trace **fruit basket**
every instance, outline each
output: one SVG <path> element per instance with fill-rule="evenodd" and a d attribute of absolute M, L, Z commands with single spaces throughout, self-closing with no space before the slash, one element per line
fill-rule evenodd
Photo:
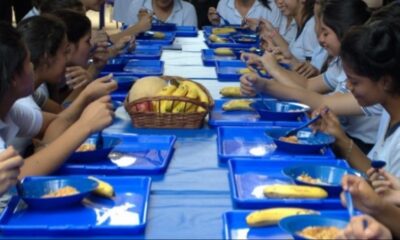
<path fill-rule="evenodd" d="M 184 78 L 173 76 L 164 76 L 159 77 L 165 81 L 165 85 L 153 96 L 141 97 L 132 101 L 128 93 L 124 103 L 125 108 L 131 118 L 132 123 L 134 127 L 141 128 L 198 128 L 202 127 L 205 118 L 214 105 L 214 101 L 206 88 L 200 84 Z"/>

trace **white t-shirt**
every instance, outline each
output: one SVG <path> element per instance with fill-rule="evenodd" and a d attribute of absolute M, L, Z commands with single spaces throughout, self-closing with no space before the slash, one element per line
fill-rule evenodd
<path fill-rule="evenodd" d="M 289 45 L 293 42 L 296 36 L 297 32 L 297 24 L 295 20 L 293 18 L 289 25 L 288 24 L 288 19 L 286 16 L 282 15 L 282 19 L 278 29 L 278 31 L 280 34 L 286 41 Z"/>
<path fill-rule="evenodd" d="M 274 1 L 269 1 L 269 5 L 271 9 L 269 9 L 261 4 L 258 0 L 255 1 L 255 2 L 245 17 L 248 18 L 260 19 L 261 18 L 268 20 L 275 28 L 279 29 L 282 20 L 282 16 L 281 12 L 276 5 Z M 235 7 L 235 0 L 220 0 L 217 7 L 218 12 L 224 19 L 228 20 L 230 24 L 239 25 L 242 23 L 242 17 Z"/>
<path fill-rule="evenodd" d="M 345 131 L 351 136 L 359 139 L 366 143 L 371 144 L 375 143 L 381 114 L 382 114 L 383 106 L 379 105 L 375 105 L 367 107 L 361 107 L 364 113 L 364 116 L 341 116 L 340 121 Z M 323 75 L 324 82 L 333 92 L 338 93 L 350 93 L 346 86 L 347 77 L 343 69 L 341 59 L 337 57 L 331 61 L 327 70 Z"/>
<path fill-rule="evenodd" d="M 314 51 L 311 62 L 309 63 L 312 65 L 320 71 L 321 71 L 322 68 L 329 55 L 325 48 L 319 45 Z"/>
<path fill-rule="evenodd" d="M 42 113 L 39 108 L 31 107 L 34 105 L 27 105 L 26 102 L 30 102 L 35 104 L 31 97 L 26 97 L 28 98 L 21 99 L 15 102 L 7 115 L 4 120 L 0 120 L 0 152 L 4 150 L 8 145 L 12 145 L 16 138 L 17 137 L 22 137 L 31 139 L 38 134 L 43 124 L 43 117 Z"/>
<path fill-rule="evenodd" d="M 385 170 L 391 174 L 399 178 L 400 176 L 400 128 L 398 128 L 388 136 L 385 139 L 385 135 L 387 134 L 390 121 L 390 116 L 387 111 L 383 111 L 380 121 L 380 123 L 376 141 L 376 143 L 368 155 L 371 160 L 382 160 L 386 162 Z"/>
<path fill-rule="evenodd" d="M 174 5 L 171 14 L 165 22 L 169 23 L 173 23 L 179 26 L 197 26 L 197 16 L 196 11 L 193 5 L 189 3 L 182 0 L 174 0 Z M 153 11 L 152 2 L 151 0 L 134 0 L 129 4 L 128 8 L 128 13 L 118 16 L 114 15 L 115 19 L 122 22 L 127 25 L 135 25 L 138 21 L 138 13 L 140 9 L 148 9 L 149 11 Z"/>
<path fill-rule="evenodd" d="M 315 21 L 314 17 L 311 17 L 306 23 L 302 31 L 298 37 L 289 45 L 289 49 L 294 57 L 301 61 L 305 61 L 307 59 L 312 60 L 313 55 L 317 48 L 320 47 L 315 31 Z"/>

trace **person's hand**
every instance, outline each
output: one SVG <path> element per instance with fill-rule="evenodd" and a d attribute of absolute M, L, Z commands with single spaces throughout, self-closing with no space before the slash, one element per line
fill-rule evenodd
<path fill-rule="evenodd" d="M 248 74 L 243 74 L 240 78 L 240 87 L 242 95 L 247 96 L 254 96 L 260 92 L 264 91 L 265 87 L 266 81 L 269 81 L 258 76 L 258 75 L 254 73 L 250 73 Z"/>
<path fill-rule="evenodd" d="M 400 183 L 398 179 L 394 176 L 382 169 L 377 170 L 373 168 L 372 168 L 367 171 L 367 172 L 368 177 L 371 184 L 377 194 L 383 199 L 388 202 L 396 205 L 400 205 Z"/>
<path fill-rule="evenodd" d="M 211 24 L 214 25 L 219 25 L 221 20 L 218 14 L 217 15 L 217 11 L 214 7 L 210 7 L 208 10 L 208 18 Z"/>
<path fill-rule="evenodd" d="M 245 62 L 248 65 L 256 66 L 258 67 L 262 67 L 261 57 L 259 55 L 252 53 L 247 52 L 243 52 L 240 57 L 241 61 Z"/>
<path fill-rule="evenodd" d="M 136 43 L 135 41 L 136 37 L 134 36 L 124 36 L 113 45 L 109 52 L 110 54 L 109 58 L 110 57 L 115 57 L 116 55 L 124 53 L 126 50 L 131 51 L 135 49 L 136 47 Z"/>
<path fill-rule="evenodd" d="M 275 69 L 281 68 L 281 67 L 275 54 L 277 53 L 272 50 L 270 48 L 271 52 L 267 51 L 264 51 L 264 53 L 262 57 L 260 59 L 263 66 L 267 71 L 268 72 L 272 73 Z"/>
<path fill-rule="evenodd" d="M 348 138 L 342 128 L 338 118 L 335 115 L 332 111 L 326 111 L 327 107 L 328 106 L 321 106 L 321 107 L 317 109 L 312 113 L 312 117 L 314 117 L 319 114 L 321 114 L 321 120 L 312 125 L 313 130 L 317 131 L 321 131 L 329 134 L 335 137 L 337 142 L 338 141 L 344 141 L 348 139 Z"/>
<path fill-rule="evenodd" d="M 293 67 L 294 72 L 295 71 L 299 74 L 307 78 L 313 77 L 318 75 L 319 74 L 319 70 L 313 66 L 313 65 L 306 61 L 304 62 L 300 62 Z"/>
<path fill-rule="evenodd" d="M 95 45 L 97 46 L 94 46 L 94 50 L 91 57 L 92 62 L 97 70 L 100 71 L 106 64 L 109 58 L 109 50 L 110 44 L 107 40 L 107 42 L 100 42 Z"/>
<path fill-rule="evenodd" d="M 259 31 L 262 32 L 270 32 L 276 30 L 273 26 L 271 22 L 265 19 L 261 18 L 259 22 Z"/>
<path fill-rule="evenodd" d="M 149 13 L 146 9 L 141 9 L 138 13 L 138 21 L 137 25 L 139 29 L 139 32 L 144 32 L 151 29 L 152 23 L 152 17 L 153 13 Z"/>
<path fill-rule="evenodd" d="M 244 18 L 243 22 L 241 27 L 245 29 L 249 29 L 253 31 L 256 31 L 259 25 L 260 21 L 259 19 L 251 18 Z"/>
<path fill-rule="evenodd" d="M 112 121 L 114 114 L 110 96 L 104 96 L 89 104 L 85 109 L 81 115 L 78 121 L 84 128 L 89 128 L 91 133 L 97 132 L 103 129 L 112 123 Z"/>
<path fill-rule="evenodd" d="M 79 66 L 74 66 L 70 67 L 66 67 L 66 84 L 72 89 L 76 89 L 85 86 L 92 81 L 92 77 L 90 73 L 85 69 Z"/>
<path fill-rule="evenodd" d="M 96 100 L 99 98 L 109 94 L 115 90 L 117 89 L 118 85 L 116 81 L 112 79 L 112 73 L 101 78 L 97 79 L 93 81 L 88 85 L 86 87 L 82 92 L 81 94 L 85 94 L 84 95 L 88 102 L 91 102 Z"/>
<path fill-rule="evenodd" d="M 104 29 L 100 29 L 102 30 L 93 30 L 92 32 L 91 41 L 90 39 L 91 43 L 92 46 L 96 46 L 100 43 L 108 42 L 110 38 L 109 37 L 107 33 Z"/>
<path fill-rule="evenodd" d="M 353 203 L 356 208 L 365 213 L 371 215 L 378 213 L 383 206 L 384 202 L 379 196 L 367 182 L 366 180 L 360 177 L 353 175 L 345 175 L 342 179 L 342 187 L 344 191 L 349 191 L 352 196 Z M 341 195 L 342 204 L 346 207 L 346 200 L 343 192 Z"/>
<path fill-rule="evenodd" d="M 380 223 L 373 218 L 367 215 L 362 215 L 351 218 L 350 222 L 347 226 L 342 232 L 338 239 L 392 239 L 392 236 L 390 230 Z M 367 227 L 365 228 L 366 223 Z"/>
<path fill-rule="evenodd" d="M 17 183 L 19 174 L 20 172 L 20 168 L 23 164 L 23 159 L 18 153 L 12 146 L 10 146 L 4 151 L 0 153 L 0 195 L 6 192 L 9 188 L 13 186 Z"/>

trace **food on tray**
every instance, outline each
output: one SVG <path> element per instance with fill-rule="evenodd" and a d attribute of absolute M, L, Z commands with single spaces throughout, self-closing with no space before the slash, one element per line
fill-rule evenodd
<path fill-rule="evenodd" d="M 215 43 L 223 43 L 227 42 L 227 40 L 216 35 L 212 34 L 208 37 L 209 39 L 209 40 Z"/>
<path fill-rule="evenodd" d="M 230 100 L 223 104 L 222 108 L 224 111 L 228 111 L 243 110 L 250 111 L 255 110 L 249 105 L 254 101 L 250 100 L 242 99 L 238 99 L 236 100 Z"/>
<path fill-rule="evenodd" d="M 272 225 L 276 224 L 283 218 L 295 215 L 297 215 L 318 214 L 319 213 L 313 210 L 300 208 L 293 208 L 287 207 L 289 208 L 273 208 L 255 211 L 246 216 L 246 220 L 247 224 L 252 227 L 258 227 Z"/>
<path fill-rule="evenodd" d="M 280 137 L 279 140 L 282 141 L 290 143 L 294 143 L 296 144 L 298 143 L 298 139 L 297 136 L 293 135 L 292 136 L 284 137 Z"/>
<path fill-rule="evenodd" d="M 241 42 L 255 42 L 256 40 L 257 39 L 246 37 L 239 37 L 241 38 L 237 38 L 236 41 Z"/>
<path fill-rule="evenodd" d="M 156 39 L 164 39 L 165 37 L 165 33 L 161 32 L 154 32 L 153 38 Z"/>
<path fill-rule="evenodd" d="M 325 198 L 329 195 L 327 193 L 324 189 L 317 187 L 308 186 L 288 185 L 283 185 L 278 184 L 274 185 L 266 186 L 263 190 L 263 192 L 266 197 L 273 198 L 297 198 L 318 199 Z"/>
<path fill-rule="evenodd" d="M 252 70 L 248 68 L 242 68 L 238 70 L 237 71 L 238 74 L 243 74 L 241 75 L 245 74 L 252 73 Z"/>
<path fill-rule="evenodd" d="M 329 184 L 322 181 L 318 178 L 314 178 L 305 173 L 302 174 L 297 177 L 297 180 L 307 183 L 312 184 L 322 184 L 329 185 Z"/>
<path fill-rule="evenodd" d="M 228 34 L 236 32 L 236 29 L 231 27 L 223 27 L 219 28 L 213 28 L 212 30 L 212 34 L 218 35 L 221 34 Z"/>
<path fill-rule="evenodd" d="M 239 86 L 235 87 L 231 86 L 232 87 L 224 87 L 220 89 L 220 94 L 224 97 L 243 97 L 241 93 L 240 88 Z"/>
<path fill-rule="evenodd" d="M 55 191 L 49 193 L 42 196 L 42 198 L 48 198 L 63 197 L 71 195 L 77 194 L 80 192 L 75 188 L 70 186 L 66 186 L 64 187 L 59 189 Z"/>
<path fill-rule="evenodd" d="M 336 239 L 337 237 L 341 232 L 341 231 L 339 228 L 335 227 L 308 227 L 299 232 L 297 234 L 305 238 L 310 239 Z"/>
<path fill-rule="evenodd" d="M 233 53 L 232 49 L 228 48 L 220 47 L 222 48 L 218 48 L 214 49 L 214 54 L 222 56 L 230 56 L 234 55 L 234 51 Z"/>
<path fill-rule="evenodd" d="M 97 188 L 93 191 L 93 193 L 104 197 L 111 198 L 115 196 L 115 192 L 113 186 L 108 183 L 92 176 L 89 176 L 88 178 L 96 181 L 98 184 Z"/>
<path fill-rule="evenodd" d="M 92 151 L 96 150 L 96 145 L 92 143 L 83 143 L 83 145 L 82 143 L 76 151 L 77 152 L 83 152 Z"/>

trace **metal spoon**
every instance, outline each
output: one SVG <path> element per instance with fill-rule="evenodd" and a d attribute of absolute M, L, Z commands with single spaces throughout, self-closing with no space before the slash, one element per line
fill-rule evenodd
<path fill-rule="evenodd" d="M 377 171 L 382 168 L 386 166 L 386 162 L 381 160 L 374 160 L 372 161 L 371 162 L 371 167 L 375 169 Z"/>
<path fill-rule="evenodd" d="M 347 209 L 349 214 L 350 220 L 353 216 L 354 218 L 354 209 L 351 193 L 348 191 L 344 191 L 346 201 Z"/>
<path fill-rule="evenodd" d="M 302 125 L 287 132 L 284 137 L 293 136 L 291 135 L 296 135 L 298 131 L 302 130 L 302 129 L 307 127 L 312 124 L 318 120 L 322 117 L 322 113 L 325 113 L 329 111 L 329 109 L 327 108 L 320 111 L 322 112 L 318 114 L 313 118 L 307 122 Z"/>

